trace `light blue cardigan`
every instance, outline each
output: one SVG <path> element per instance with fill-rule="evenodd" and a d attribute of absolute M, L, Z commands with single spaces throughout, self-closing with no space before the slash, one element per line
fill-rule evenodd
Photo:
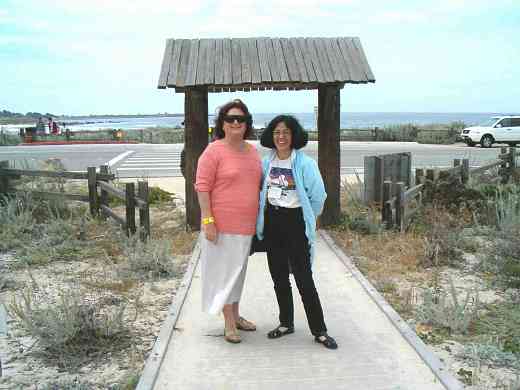
<path fill-rule="evenodd" d="M 314 256 L 314 244 L 316 236 L 316 219 L 322 212 L 325 200 L 327 196 L 322 178 L 316 162 L 310 157 L 300 150 L 293 149 L 291 156 L 291 164 L 297 193 L 302 209 L 305 222 L 305 232 L 311 248 L 311 263 Z M 273 149 L 270 154 L 262 159 L 262 189 L 260 195 L 259 210 L 256 228 L 256 234 L 259 239 L 263 239 L 264 221 L 264 211 L 266 206 L 267 190 L 267 182 L 266 178 L 269 172 L 271 162 L 275 157 L 277 153 Z"/>

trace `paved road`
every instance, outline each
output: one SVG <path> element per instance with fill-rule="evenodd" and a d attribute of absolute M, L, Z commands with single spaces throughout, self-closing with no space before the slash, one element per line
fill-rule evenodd
<path fill-rule="evenodd" d="M 85 170 L 87 166 L 97 166 L 105 164 L 110 164 L 112 171 L 123 177 L 152 177 L 179 176 L 180 172 L 178 168 L 179 156 L 183 144 L 158 145 L 154 144 L 112 144 L 100 145 L 91 145 L 22 146 L 0 147 L 0 160 L 16 161 L 19 166 L 27 166 L 38 161 L 50 158 L 57 158 L 61 159 L 67 170 Z M 471 166 L 478 166 L 487 161 L 495 159 L 500 150 L 499 146 L 489 149 L 482 149 L 478 147 L 470 148 L 463 144 L 447 145 L 428 145 L 411 142 L 341 142 L 341 170 L 343 174 L 363 171 L 363 156 L 402 152 L 412 152 L 413 167 L 444 167 L 451 166 L 454 158 L 469 158 Z M 310 142 L 305 150 L 316 159 L 318 146 L 316 142 Z M 260 153 L 266 153 L 266 149 L 259 147 Z"/>

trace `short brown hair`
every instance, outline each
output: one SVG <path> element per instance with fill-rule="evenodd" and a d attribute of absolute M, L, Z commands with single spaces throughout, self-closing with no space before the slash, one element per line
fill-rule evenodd
<path fill-rule="evenodd" d="M 215 119 L 214 138 L 218 139 L 222 139 L 226 136 L 223 130 L 223 119 L 226 114 L 233 108 L 237 108 L 243 111 L 246 118 L 246 130 L 244 134 L 244 139 L 247 139 L 251 134 L 253 129 L 252 124 L 252 117 L 246 105 L 239 99 L 235 99 L 220 107 L 217 115 Z"/>

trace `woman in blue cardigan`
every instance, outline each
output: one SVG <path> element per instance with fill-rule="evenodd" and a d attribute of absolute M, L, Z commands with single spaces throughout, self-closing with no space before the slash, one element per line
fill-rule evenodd
<path fill-rule="evenodd" d="M 257 222 L 257 236 L 266 243 L 268 263 L 278 303 L 280 324 L 266 335 L 272 340 L 294 332 L 294 309 L 289 273 L 293 273 L 305 310 L 309 327 L 316 341 L 331 349 L 337 349 L 337 342 L 328 335 L 319 296 L 316 290 L 311 268 L 316 234 L 316 218 L 321 214 L 326 197 L 323 181 L 315 161 L 300 150 L 307 144 L 308 136 L 296 119 L 289 115 L 279 115 L 270 122 L 261 137 L 261 145 L 272 149 L 271 153 L 262 160 L 263 181 L 260 199 L 260 210 Z"/>

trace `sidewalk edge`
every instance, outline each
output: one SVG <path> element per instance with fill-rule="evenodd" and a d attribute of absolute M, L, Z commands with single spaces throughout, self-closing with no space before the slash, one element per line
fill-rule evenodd
<path fill-rule="evenodd" d="M 417 353 L 447 390 L 460 390 L 464 389 L 464 385 L 459 381 L 446 369 L 437 356 L 432 353 L 424 343 L 392 307 L 376 289 L 372 285 L 368 280 L 357 268 L 353 262 L 334 241 L 332 237 L 325 230 L 320 230 L 319 233 L 328 246 L 336 255 L 345 266 L 349 270 L 371 298 L 382 311 L 400 333 Z"/>
<path fill-rule="evenodd" d="M 169 343 L 173 335 L 177 321 L 191 284 L 200 255 L 200 235 L 193 250 L 187 269 L 181 282 L 173 298 L 166 318 L 161 326 L 159 334 L 154 344 L 152 351 L 146 361 L 144 368 L 137 386 L 135 390 L 152 390 L 158 377 L 159 371 L 167 351 Z"/>

